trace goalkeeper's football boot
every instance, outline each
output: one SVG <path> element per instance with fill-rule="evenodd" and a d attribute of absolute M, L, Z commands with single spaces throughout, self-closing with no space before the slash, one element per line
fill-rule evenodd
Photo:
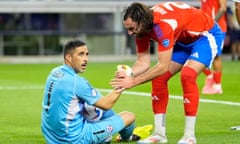
<path fill-rule="evenodd" d="M 194 136 L 190 136 L 186 137 L 188 136 L 183 136 L 178 142 L 178 144 L 196 144 L 197 142 L 195 137 Z"/>
<path fill-rule="evenodd" d="M 154 125 L 146 125 L 142 126 L 139 126 L 135 128 L 134 127 L 133 133 L 130 137 L 129 139 L 125 140 L 123 140 L 119 134 L 116 138 L 117 143 L 118 142 L 120 142 L 129 141 L 127 142 L 132 141 L 137 141 L 141 139 L 143 139 L 149 136 L 152 130 L 153 126 Z"/>
<path fill-rule="evenodd" d="M 116 142 L 127 142 L 136 141 L 140 139 L 140 137 L 134 134 L 130 136 L 129 139 L 122 139 L 120 135 L 116 136 Z"/>
<path fill-rule="evenodd" d="M 137 144 L 161 144 L 169 142 L 168 141 L 166 136 L 163 136 L 155 134 L 153 135 L 152 135 L 142 140 L 137 141 Z"/>

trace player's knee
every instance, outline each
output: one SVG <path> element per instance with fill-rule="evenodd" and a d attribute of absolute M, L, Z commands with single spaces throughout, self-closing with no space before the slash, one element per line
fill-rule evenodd
<path fill-rule="evenodd" d="M 125 124 L 125 126 L 129 125 L 134 122 L 136 118 L 134 113 L 133 112 L 123 111 L 125 112 L 121 112 L 120 115 L 122 118 Z"/>
<path fill-rule="evenodd" d="M 166 89 L 167 89 L 167 83 L 171 76 L 171 74 L 169 71 L 160 76 L 152 80 L 152 93 L 155 95 L 159 95 L 158 93 Z"/>
<path fill-rule="evenodd" d="M 167 72 L 152 80 L 152 81 L 154 84 L 163 83 L 167 83 L 171 76 L 171 74 L 168 70 Z"/>
<path fill-rule="evenodd" d="M 188 67 L 183 67 L 182 71 L 181 72 L 181 81 L 182 83 L 191 82 L 195 82 L 197 78 L 197 72 L 195 72 L 192 68 Z"/>
<path fill-rule="evenodd" d="M 131 121 L 133 121 L 131 122 L 135 121 L 135 117 L 136 118 L 134 113 L 132 112 L 124 112 L 126 113 L 126 117 Z"/>

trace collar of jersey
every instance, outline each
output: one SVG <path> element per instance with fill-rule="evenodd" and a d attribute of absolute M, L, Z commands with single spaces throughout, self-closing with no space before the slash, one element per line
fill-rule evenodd
<path fill-rule="evenodd" d="M 63 70 L 64 69 L 68 72 L 73 73 L 71 74 L 76 74 L 76 73 L 73 68 L 69 66 L 66 64 L 64 64 L 63 66 Z"/>

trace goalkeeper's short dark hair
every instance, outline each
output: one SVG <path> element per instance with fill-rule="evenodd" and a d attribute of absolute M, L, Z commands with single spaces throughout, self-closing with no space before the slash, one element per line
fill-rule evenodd
<path fill-rule="evenodd" d="M 64 58 L 66 55 L 67 54 L 71 53 L 70 52 L 78 47 L 80 47 L 86 45 L 86 43 L 81 40 L 72 40 L 68 42 L 67 42 L 64 47 L 63 54 L 64 52 Z"/>

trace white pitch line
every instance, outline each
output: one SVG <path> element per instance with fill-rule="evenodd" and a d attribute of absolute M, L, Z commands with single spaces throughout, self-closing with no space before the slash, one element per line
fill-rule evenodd
<path fill-rule="evenodd" d="M 42 89 L 45 87 L 43 86 L 0 86 L 0 90 L 33 90 L 37 89 L 36 90 Z M 240 103 L 238 102 L 223 101 L 219 100 L 212 100 L 204 99 L 200 99 L 200 102 L 209 103 L 213 103 L 226 105 L 239 106 L 240 106 Z M 127 94 L 141 96 L 149 96 L 149 97 L 151 96 L 150 93 L 144 92 L 128 91 L 124 91 L 124 94 Z M 170 95 L 171 100 L 172 99 L 175 99 L 182 100 L 182 96 Z M 109 89 L 98 89 L 99 91 L 104 92 L 109 92 L 113 90 Z"/>
<path fill-rule="evenodd" d="M 214 103 L 218 104 L 231 105 L 240 106 L 240 103 L 238 102 L 223 101 L 219 100 L 212 100 L 204 99 L 200 99 L 200 102 L 209 103 Z M 126 94 L 141 96 L 151 96 L 150 93 L 142 92 L 126 91 L 123 92 Z M 175 99 L 182 100 L 182 96 L 170 95 L 171 100 L 172 99 Z M 109 92 L 112 90 L 106 89 L 99 89 L 100 91 L 105 92 Z"/>

